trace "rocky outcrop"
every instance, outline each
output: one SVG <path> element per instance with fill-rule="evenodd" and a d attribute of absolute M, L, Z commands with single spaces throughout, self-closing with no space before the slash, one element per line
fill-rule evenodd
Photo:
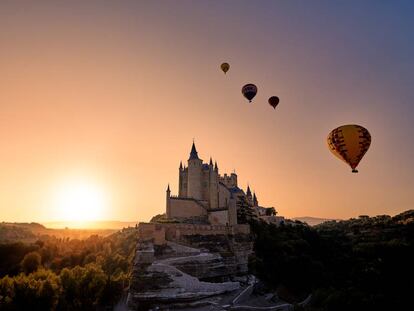
<path fill-rule="evenodd" d="M 248 272 L 248 257 L 252 250 L 252 243 L 249 236 L 219 235 L 181 235 L 179 241 L 169 241 L 161 245 L 154 245 L 154 240 L 142 240 L 138 242 L 128 297 L 128 307 L 132 310 L 147 310 L 154 307 L 178 306 L 204 303 L 207 297 L 218 297 L 227 293 L 236 292 L 244 286 L 247 279 L 242 277 Z"/>
<path fill-rule="evenodd" d="M 154 260 L 155 256 L 154 246 L 148 242 L 140 242 L 137 249 L 128 299 L 128 307 L 133 310 L 146 310 L 152 307 L 165 305 L 178 304 L 185 302 L 194 302 L 212 296 L 218 295 L 236 290 L 240 288 L 240 283 L 231 281 L 218 283 L 206 282 L 200 281 L 197 276 L 208 277 L 215 276 L 221 276 L 220 272 L 225 271 L 225 266 L 220 254 L 202 253 L 200 250 L 170 243 L 164 251 L 176 249 L 180 254 L 185 256 L 179 257 L 173 256 L 169 258 L 159 259 Z M 193 275 L 186 273 L 190 271 Z M 149 262 L 152 257 L 153 261 Z"/>

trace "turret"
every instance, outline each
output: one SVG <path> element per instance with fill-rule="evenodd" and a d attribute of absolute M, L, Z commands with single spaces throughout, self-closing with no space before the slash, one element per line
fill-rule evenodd
<path fill-rule="evenodd" d="M 168 184 L 166 192 L 166 210 L 167 218 L 171 218 L 170 203 L 170 199 L 171 193 L 170 189 L 169 184 Z"/>
<path fill-rule="evenodd" d="M 257 207 L 258 206 L 258 202 L 255 192 L 253 195 L 253 206 Z"/>
<path fill-rule="evenodd" d="M 235 170 L 232 174 L 231 172 L 231 176 L 230 176 L 232 184 L 233 187 L 237 187 L 238 186 L 237 177 L 237 173 L 236 175 Z"/>
<path fill-rule="evenodd" d="M 246 193 L 246 196 L 251 198 L 252 196 L 251 191 L 249 185 L 248 185 Z"/>
<path fill-rule="evenodd" d="M 186 197 L 187 195 L 187 189 L 186 184 L 187 186 L 187 176 L 185 167 L 183 167 L 182 163 L 180 160 L 179 173 L 179 183 L 178 196 L 181 197 Z"/>
<path fill-rule="evenodd" d="M 213 162 L 210 156 L 209 171 L 209 205 L 211 209 L 218 208 L 219 206 L 219 201 L 218 178 L 218 171 L 214 169 Z"/>
<path fill-rule="evenodd" d="M 250 206 L 254 205 L 253 204 L 252 195 L 249 185 L 248 185 L 246 193 L 247 200 Z"/>
<path fill-rule="evenodd" d="M 228 203 L 228 224 L 231 225 L 236 225 L 237 223 L 237 201 L 235 197 L 234 198 L 233 193 L 230 194 L 230 199 Z"/>
<path fill-rule="evenodd" d="M 202 160 L 198 156 L 198 154 L 194 142 L 193 143 L 188 161 L 188 182 L 187 195 L 188 197 L 201 200 L 202 198 L 201 186 L 202 172 Z"/>

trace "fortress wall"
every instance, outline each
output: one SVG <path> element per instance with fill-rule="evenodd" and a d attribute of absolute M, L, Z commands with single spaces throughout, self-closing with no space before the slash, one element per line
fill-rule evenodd
<path fill-rule="evenodd" d="M 207 201 L 210 199 L 209 194 L 210 196 L 209 190 L 210 186 L 209 188 L 210 179 L 209 181 L 210 173 L 210 171 L 208 170 L 203 170 L 202 175 L 201 183 L 201 187 L 202 199 L 206 201 Z"/>
<path fill-rule="evenodd" d="M 235 226 L 218 225 L 185 224 L 169 223 L 139 223 L 138 230 L 140 240 L 147 240 L 154 239 L 154 244 L 160 245 L 166 243 L 166 240 L 173 241 L 178 241 L 181 237 L 189 235 L 199 235 L 206 236 L 210 235 L 247 234 L 251 233 L 249 225 L 233 225 Z"/>
<path fill-rule="evenodd" d="M 229 224 L 228 210 L 223 210 L 221 211 L 211 211 L 208 218 L 211 224 L 215 225 L 218 224 Z"/>
<path fill-rule="evenodd" d="M 170 203 L 170 217 L 173 218 L 188 218 L 193 217 L 202 216 L 207 214 L 205 209 L 198 204 L 192 200 L 185 200 L 175 199 L 171 198 Z"/>
<path fill-rule="evenodd" d="M 230 194 L 228 190 L 223 185 L 219 184 L 218 187 L 219 195 L 219 199 L 218 206 L 221 207 L 227 207 L 230 199 Z"/>
<path fill-rule="evenodd" d="M 154 244 L 161 245 L 166 243 L 166 228 L 162 226 L 160 226 L 154 223 L 140 223 L 138 227 L 138 231 L 139 237 L 142 241 L 154 239 Z"/>

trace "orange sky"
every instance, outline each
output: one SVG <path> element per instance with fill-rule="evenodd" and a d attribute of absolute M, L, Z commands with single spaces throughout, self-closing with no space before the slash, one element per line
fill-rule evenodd
<path fill-rule="evenodd" d="M 274 207 L 284 216 L 354 217 L 359 215 L 394 214 L 413 207 L 414 171 L 410 162 L 414 155 L 413 132 L 412 90 L 405 83 L 412 75 L 413 60 L 407 56 L 413 49 L 409 37 L 398 37 L 393 34 L 408 26 L 409 16 L 387 17 L 388 11 L 374 10 L 372 19 L 363 14 L 366 7 L 308 7 L 285 3 L 276 9 L 270 0 L 257 7 L 248 2 L 214 2 L 193 4 L 185 1 L 167 5 L 163 2 L 134 2 L 70 1 L 66 2 L 44 1 L 24 5 L 9 1 L 0 3 L 0 221 L 51 221 L 60 218 L 52 199 L 56 187 L 67 180 L 76 179 L 96 185 L 105 191 L 108 207 L 99 218 L 123 220 L 149 220 L 151 216 L 165 211 L 165 187 L 170 182 L 173 194 L 177 192 L 179 160 L 187 161 L 193 137 L 201 158 L 217 160 L 221 174 L 236 169 L 243 189 L 249 183 L 256 192 L 261 205 Z M 368 128 L 373 138 L 372 146 L 359 166 L 360 174 L 352 174 L 347 166 L 332 156 L 326 145 L 326 137 L 332 128 L 349 123 L 356 123 Z M 244 83 L 255 83 L 259 90 L 253 104 L 249 104 L 242 98 L 240 90 Z M 279 95 L 281 102 L 275 111 L 266 103 L 270 95 Z M 226 77 L 218 70 L 221 61 L 228 61 L 232 67 Z M 378 19 L 388 28 L 387 32 L 378 25 Z"/>

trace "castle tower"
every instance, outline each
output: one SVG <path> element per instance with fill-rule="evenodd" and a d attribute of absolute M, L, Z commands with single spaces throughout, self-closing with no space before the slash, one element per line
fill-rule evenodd
<path fill-rule="evenodd" d="M 188 197 L 200 200 L 202 199 L 201 182 L 202 184 L 202 160 L 198 156 L 194 141 L 192 147 L 188 161 L 188 172 L 187 195 Z"/>
<path fill-rule="evenodd" d="M 209 172 L 209 195 L 210 209 L 214 209 L 219 207 L 218 198 L 218 171 L 214 169 L 213 163 L 211 158 L 210 157 Z"/>
<path fill-rule="evenodd" d="M 171 211 L 170 204 L 171 206 L 170 197 L 171 193 L 169 185 L 169 183 L 166 191 L 166 210 L 167 218 L 171 218 Z"/>
<path fill-rule="evenodd" d="M 231 225 L 236 225 L 237 223 L 237 201 L 231 192 L 230 199 L 228 205 L 228 224 Z"/>
<path fill-rule="evenodd" d="M 253 205 L 252 195 L 249 185 L 248 185 L 246 193 L 247 200 L 249 204 L 249 205 Z"/>
<path fill-rule="evenodd" d="M 179 173 L 179 191 L 178 196 L 181 197 L 187 197 L 187 172 L 185 167 L 183 167 L 182 163 L 180 160 Z"/>
<path fill-rule="evenodd" d="M 231 182 L 232 180 L 233 187 L 237 187 L 238 186 L 237 177 L 237 173 L 236 175 L 235 170 L 232 174 L 231 172 Z"/>
<path fill-rule="evenodd" d="M 253 195 L 253 206 L 256 207 L 258 206 L 258 200 L 255 193 Z"/>

